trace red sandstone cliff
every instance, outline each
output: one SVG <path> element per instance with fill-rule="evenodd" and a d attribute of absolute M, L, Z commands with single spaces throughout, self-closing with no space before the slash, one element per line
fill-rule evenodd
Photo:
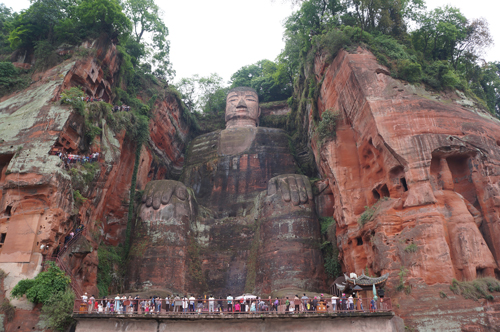
<path fill-rule="evenodd" d="M 468 329 L 476 331 L 486 331 L 492 329 L 498 319 L 498 309 L 487 301 L 479 303 L 454 295 L 449 288 L 452 279 L 469 280 L 489 276 L 500 277 L 500 189 L 498 185 L 500 172 L 500 122 L 458 92 L 438 94 L 390 77 L 387 68 L 380 66 L 371 53 L 358 48 L 356 55 L 341 51 L 332 63 L 325 63 L 325 55 L 317 55 L 314 68 L 317 81 L 323 80 L 318 101 L 319 114 L 329 109 L 340 114 L 335 139 L 320 141 L 314 130 L 310 131 L 311 142 L 321 174 L 327 179 L 333 195 L 333 215 L 336 221 L 336 234 L 343 271 L 360 274 L 366 269 L 377 275 L 389 273 L 388 294 L 399 307 L 395 311 L 406 319 L 407 325 L 421 329 L 435 328 L 439 330 Z M 375 215 L 364 224 L 359 222 L 367 206 Z M 394 290 L 400 282 L 401 271 L 408 294 Z M 311 111 L 308 115 L 309 124 L 313 128 Z M 443 312 L 442 317 L 436 318 L 436 311 Z M 444 292 L 447 298 L 440 298 L 440 291 Z"/>
<path fill-rule="evenodd" d="M 4 234 L 0 246 L 0 268 L 9 273 L 3 282 L 7 297 L 18 280 L 32 278 L 40 272 L 43 257 L 51 257 L 58 246 L 62 249 L 65 236 L 79 224 L 86 226 L 79 245 L 73 246 L 60 258 L 74 275 L 76 283 L 83 290 L 97 295 L 97 250 L 99 243 L 115 245 L 124 241 L 129 207 L 128 199 L 135 159 L 136 143 L 128 139 L 125 131 L 114 132 L 103 119 L 99 125 L 103 133 L 95 137 L 90 150 L 102 153 L 92 180 L 84 182 L 74 180 L 85 171 L 80 166 L 72 173 L 65 170 L 60 159 L 50 152 L 61 151 L 76 154 L 89 153 L 85 144 L 83 118 L 66 105 L 61 105 L 58 101 L 60 93 L 72 87 L 81 87 L 88 96 L 97 97 L 110 102 L 113 93 L 111 87 L 120 67 L 118 53 L 114 45 L 101 45 L 95 42 L 82 45 L 80 49 L 87 49 L 87 56 L 75 56 L 51 69 L 33 76 L 34 83 L 27 89 L 3 98 L 0 104 L 0 233 Z M 141 150 L 137 180 L 137 189 L 142 189 L 149 180 L 167 177 L 176 177 L 180 175 L 184 149 L 188 138 L 189 128 L 182 117 L 180 107 L 175 97 L 162 87 L 157 87 L 161 92 L 155 102 L 153 110 L 154 121 L 150 122 L 150 138 Z M 36 322 L 39 312 L 34 310 L 29 320 L 32 305 L 24 299 L 11 301 L 18 308 L 15 320 L 9 326 L 18 324 L 30 330 Z M 77 188 L 84 198 L 77 206 L 72 195 Z M 48 247 L 41 250 L 42 244 Z"/>

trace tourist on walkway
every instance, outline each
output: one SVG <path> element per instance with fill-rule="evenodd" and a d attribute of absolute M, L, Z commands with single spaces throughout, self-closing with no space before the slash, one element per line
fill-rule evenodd
<path fill-rule="evenodd" d="M 219 299 L 217 305 L 217 311 L 219 312 L 223 312 L 223 302 L 222 297 L 219 297 Z"/>
<path fill-rule="evenodd" d="M 230 293 L 227 297 L 228 312 L 232 312 L 233 310 L 233 303 L 232 305 L 233 301 L 232 302 L 233 298 Z"/>
<path fill-rule="evenodd" d="M 289 313 L 290 306 L 290 302 L 288 297 L 286 297 L 285 306 L 285 313 Z"/>
<path fill-rule="evenodd" d="M 235 312 L 240 312 L 241 307 L 239 302 L 236 302 L 235 305 Z"/>
<path fill-rule="evenodd" d="M 162 302 L 160 297 L 158 295 L 156 298 L 156 310 L 158 314 L 161 314 L 161 303 L 162 305 L 161 301 Z"/>
<path fill-rule="evenodd" d="M 210 294 L 209 299 L 209 312 L 212 313 L 214 312 L 214 307 L 215 299 L 212 294 L 211 296 Z"/>
<path fill-rule="evenodd" d="M 309 299 L 306 295 L 305 293 L 304 293 L 301 299 L 302 301 L 303 307 L 303 311 L 307 311 L 307 307 L 308 299 Z"/>
<path fill-rule="evenodd" d="M 346 309 L 347 311 L 347 299 L 345 293 L 342 293 L 341 304 L 341 309 L 345 311 Z"/>
<path fill-rule="evenodd" d="M 273 310 L 277 311 L 276 312 L 278 311 L 279 301 L 278 297 L 277 296 L 273 304 Z"/>
<path fill-rule="evenodd" d="M 179 308 L 181 307 L 182 303 L 180 298 L 176 293 L 174 300 L 174 312 L 179 312 Z"/>
<path fill-rule="evenodd" d="M 295 313 L 298 313 L 299 311 L 300 303 L 300 299 L 296 293 L 294 300 L 295 309 Z"/>
<path fill-rule="evenodd" d="M 191 312 L 195 312 L 195 298 L 193 294 L 191 294 L 191 297 L 189 299 L 189 311 Z"/>
<path fill-rule="evenodd" d="M 188 312 L 188 305 L 189 301 L 188 300 L 187 295 L 184 295 L 183 299 L 182 300 L 182 304 L 183 312 L 186 313 Z"/>
<path fill-rule="evenodd" d="M 314 298 L 312 302 L 312 310 L 315 311 L 316 311 L 317 305 L 318 305 L 318 301 L 316 296 L 314 296 Z"/>
<path fill-rule="evenodd" d="M 255 302 L 252 302 L 250 310 L 251 313 L 255 313 L 256 311 L 256 307 Z"/>
<path fill-rule="evenodd" d="M 120 299 L 121 299 L 118 293 L 117 296 L 115 298 L 115 302 L 114 304 L 115 310 L 119 315 L 120 311 L 120 306 L 121 308 Z"/>
<path fill-rule="evenodd" d="M 168 293 L 167 296 L 165 298 L 165 303 L 166 313 L 168 314 L 170 311 L 170 298 Z"/>
<path fill-rule="evenodd" d="M 133 311 L 136 315 L 138 313 L 138 309 L 139 295 L 136 295 L 135 299 L 134 297 L 133 306 Z"/>
<path fill-rule="evenodd" d="M 354 304 L 352 295 L 350 295 L 348 299 L 349 309 L 350 310 L 354 310 Z"/>
<path fill-rule="evenodd" d="M 332 296 L 331 301 L 333 311 L 336 311 L 337 309 L 337 305 L 338 297 L 334 296 Z"/>

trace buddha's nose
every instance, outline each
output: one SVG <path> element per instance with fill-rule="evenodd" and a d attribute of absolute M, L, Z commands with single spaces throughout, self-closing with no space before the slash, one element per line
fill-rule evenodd
<path fill-rule="evenodd" d="M 241 98 L 236 107 L 237 108 L 247 108 L 247 106 L 243 98 Z"/>

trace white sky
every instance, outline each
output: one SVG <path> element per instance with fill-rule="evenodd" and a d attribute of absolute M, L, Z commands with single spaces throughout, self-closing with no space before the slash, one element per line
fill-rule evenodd
<path fill-rule="evenodd" d="M 254 0 L 250 1 L 236 0 L 177 0 L 173 1 L 161 0 L 156 0 L 164 12 L 164 21 L 169 30 L 169 39 L 171 43 L 170 58 L 176 73 L 175 82 L 184 77 L 189 77 L 195 74 L 202 76 L 207 76 L 211 73 L 218 73 L 227 82 L 233 73 L 243 66 L 251 64 L 263 59 L 274 60 L 284 46 L 282 39 L 283 30 L 282 25 L 283 20 L 292 13 L 290 3 L 283 3 L 279 0 Z M 428 9 L 449 4 L 459 8 L 468 19 L 483 17 L 489 22 L 490 31 L 496 43 L 487 52 L 485 58 L 489 61 L 500 61 L 500 20 L 498 16 L 500 12 L 500 1 L 496 0 L 427 0 Z M 17 11 L 29 7 L 29 0 L 2 0 L 6 5 Z"/>

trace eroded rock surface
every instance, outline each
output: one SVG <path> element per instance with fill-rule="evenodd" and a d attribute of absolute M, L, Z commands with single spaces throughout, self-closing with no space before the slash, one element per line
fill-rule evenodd
<path fill-rule="evenodd" d="M 312 141 L 322 176 L 328 178 L 334 201 L 334 216 L 337 223 L 337 241 L 344 270 L 360 274 L 365 268 L 378 275 L 390 273 L 391 290 L 396 288 L 401 270 L 406 270 L 405 284 L 413 287 L 415 293 L 431 285 L 450 284 L 453 278 L 467 280 L 488 276 L 499 276 L 499 210 L 498 203 L 500 164 L 500 123 L 488 113 L 474 107 L 464 108 L 462 101 L 463 95 L 451 92 L 448 96 L 432 94 L 420 86 L 413 86 L 390 77 L 386 68 L 379 65 L 371 53 L 359 49 L 357 55 L 341 51 L 331 64 L 325 63 L 322 56 L 316 57 L 315 72 L 318 81 L 323 78 L 318 105 L 320 114 L 326 110 L 338 112 L 340 118 L 335 138 L 321 142 L 313 135 Z M 366 206 L 374 216 L 364 224 L 359 223 Z M 415 314 L 407 306 L 399 311 L 407 318 Z M 390 292 L 394 298 L 401 294 Z M 416 294 L 415 301 L 422 299 Z M 439 297 L 436 289 L 434 296 Z"/>

